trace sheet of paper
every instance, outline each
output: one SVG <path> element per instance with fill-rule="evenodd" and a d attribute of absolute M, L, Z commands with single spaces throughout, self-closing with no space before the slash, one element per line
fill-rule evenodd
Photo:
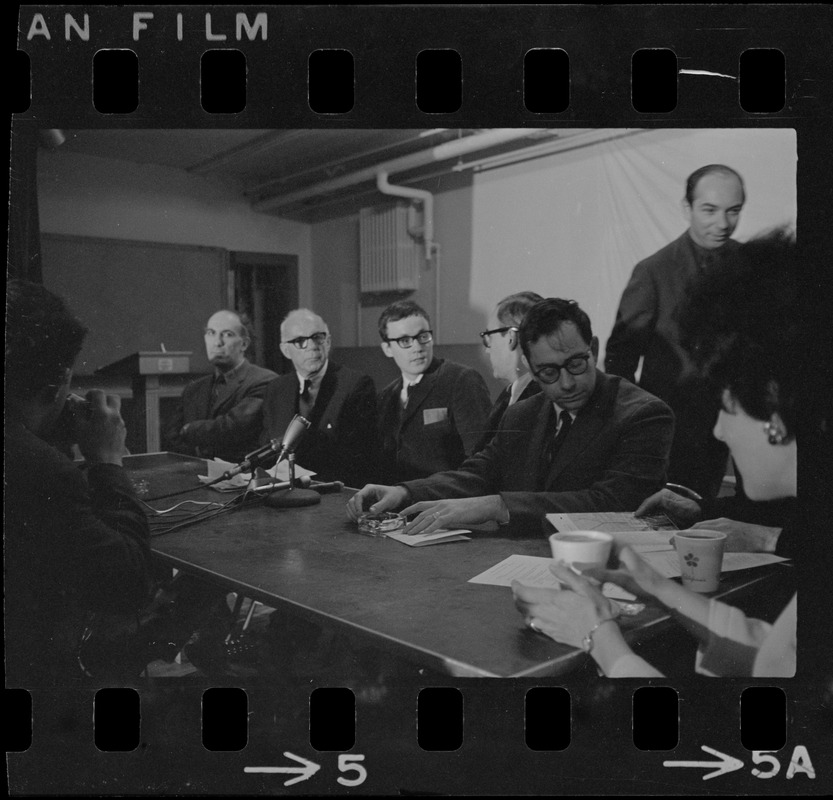
<path fill-rule="evenodd" d="M 611 534 L 618 543 L 628 545 L 640 552 L 644 552 L 656 550 L 671 550 L 675 548 L 671 542 L 672 533 L 668 531 L 659 531 L 647 530 L 645 531 L 637 531 L 615 532 Z"/>
<path fill-rule="evenodd" d="M 388 537 L 412 547 L 446 543 L 458 541 L 467 541 L 471 538 L 465 534 L 471 533 L 469 530 L 459 529 L 452 530 L 446 529 L 442 529 L 432 533 L 424 534 L 407 534 L 399 532 L 391 532 L 384 534 Z"/>
<path fill-rule="evenodd" d="M 722 572 L 726 572 L 763 566 L 787 560 L 782 557 L 773 554 L 763 553 L 732 553 L 724 553 Z M 642 558 L 665 577 L 671 578 L 680 577 L 681 573 L 679 565 L 679 558 L 676 550 L 657 552 L 646 552 L 641 554 Z"/>
<path fill-rule="evenodd" d="M 468 582 L 472 583 L 501 586 L 510 586 L 514 579 L 528 586 L 558 589 L 562 588 L 556 577 L 550 572 L 549 567 L 552 562 L 551 558 L 529 556 L 516 554 L 510 556 L 487 570 L 472 578 Z M 604 583 L 601 590 L 605 596 L 616 599 L 631 601 L 635 599 L 634 595 L 611 583 Z"/>
<path fill-rule="evenodd" d="M 546 518 L 556 530 L 562 532 L 580 530 L 593 530 L 613 533 L 624 532 L 670 530 L 677 529 L 671 520 L 663 514 L 635 517 L 632 512 L 584 512 L 580 513 L 557 513 L 547 514 Z"/>

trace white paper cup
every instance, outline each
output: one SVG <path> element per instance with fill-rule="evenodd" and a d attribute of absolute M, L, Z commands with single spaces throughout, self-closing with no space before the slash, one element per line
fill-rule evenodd
<path fill-rule="evenodd" d="M 683 585 L 695 592 L 708 593 L 717 591 L 721 572 L 726 533 L 699 529 L 674 533 L 673 539 L 679 558 Z"/>
<path fill-rule="evenodd" d="M 571 568 L 575 563 L 605 566 L 609 556 L 613 540 L 610 534 L 597 531 L 570 531 L 551 534 L 549 538 L 553 559 L 557 561 L 563 561 Z"/>

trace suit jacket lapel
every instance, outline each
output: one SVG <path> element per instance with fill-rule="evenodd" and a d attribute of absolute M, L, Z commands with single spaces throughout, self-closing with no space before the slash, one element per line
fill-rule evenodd
<path fill-rule="evenodd" d="M 556 453 L 545 481 L 545 488 L 550 487 L 565 468 L 569 467 L 582 452 L 587 449 L 606 424 L 607 415 L 605 409 L 608 403 L 608 384 L 606 376 L 602 373 L 597 373 L 597 385 L 589 404 L 578 413 L 567 436 Z"/>
<path fill-rule="evenodd" d="M 272 437 L 281 438 L 290 422 L 297 412 L 298 406 L 298 397 L 300 390 L 297 374 L 293 371 L 291 380 L 285 381 L 281 391 L 277 392 L 275 406 L 269 409 L 269 414 L 273 422 L 284 427 L 280 430 L 274 430 L 274 424 L 268 434 Z"/>
<path fill-rule="evenodd" d="M 313 426 L 317 426 L 326 410 L 329 403 L 337 387 L 337 372 L 338 368 L 334 363 L 330 362 L 320 384 L 314 405 L 310 413 L 310 421 Z"/>
<path fill-rule="evenodd" d="M 211 418 L 212 408 L 212 391 L 214 376 L 212 375 L 197 386 L 197 391 L 194 404 L 195 408 L 199 409 L 198 415 L 195 419 L 207 419 Z"/>
<path fill-rule="evenodd" d="M 401 415 L 402 426 L 413 417 L 428 395 L 437 379 L 438 367 L 425 373 L 419 383 L 412 388 L 409 395 L 408 404 Z M 401 382 L 399 387 L 401 393 Z"/>
<path fill-rule="evenodd" d="M 540 393 L 540 386 L 534 379 L 529 382 L 519 397 L 517 402 L 520 402 L 536 395 Z"/>

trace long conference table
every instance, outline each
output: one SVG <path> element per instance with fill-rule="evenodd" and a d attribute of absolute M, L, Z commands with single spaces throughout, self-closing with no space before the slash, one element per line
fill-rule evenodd
<path fill-rule="evenodd" d="M 166 564 L 202 577 L 286 613 L 296 614 L 364 645 L 377 647 L 418 666 L 457 677 L 516 677 L 561 676 L 580 666 L 588 655 L 529 630 L 515 607 L 510 588 L 468 583 L 470 579 L 513 554 L 547 557 L 550 553 L 543 527 L 522 538 L 475 532 L 468 541 L 412 548 L 390 538 L 364 536 L 347 516 L 345 506 L 353 490 L 321 495 L 321 505 L 290 509 L 274 509 L 257 502 L 241 504 L 232 511 L 152 537 L 152 552 Z M 142 482 L 152 507 L 166 509 L 185 499 L 224 502 L 232 496 L 202 487 L 196 475 L 206 473 L 204 460 L 166 453 L 125 457 L 125 465 L 135 483 Z M 650 606 L 636 616 L 619 618 L 627 640 L 633 645 L 657 635 L 672 626 L 668 614 Z M 723 575 L 719 596 L 726 598 L 763 588 L 774 572 L 769 567 Z M 151 498 L 193 487 L 193 492 L 155 502 Z"/>

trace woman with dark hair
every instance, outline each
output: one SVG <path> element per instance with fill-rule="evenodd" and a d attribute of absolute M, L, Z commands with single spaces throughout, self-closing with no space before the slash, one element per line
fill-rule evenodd
<path fill-rule="evenodd" d="M 700 370 L 721 394 L 721 405 L 713 435 L 728 445 L 751 500 L 797 497 L 797 441 L 818 436 L 827 423 L 823 406 L 815 400 L 819 374 L 811 353 L 814 340 L 812 315 L 799 289 L 800 260 L 791 234 L 781 231 L 743 245 L 718 278 L 694 292 L 682 323 L 687 346 Z M 589 568 L 580 576 L 558 563 L 550 568 L 568 590 L 536 589 L 513 583 L 516 604 L 530 627 L 564 643 L 585 648 L 609 677 L 654 676 L 661 674 L 631 651 L 617 624 L 615 606 L 600 592 L 598 581 L 612 581 L 647 601 L 665 604 L 701 641 L 696 667 L 702 674 L 719 675 L 794 676 L 796 665 L 796 595 L 772 625 L 748 618 L 735 608 L 687 590 L 678 583 L 662 577 L 627 546 L 618 551 L 618 569 Z M 782 536 L 805 536 L 806 525 L 795 522 L 786 525 Z"/>

